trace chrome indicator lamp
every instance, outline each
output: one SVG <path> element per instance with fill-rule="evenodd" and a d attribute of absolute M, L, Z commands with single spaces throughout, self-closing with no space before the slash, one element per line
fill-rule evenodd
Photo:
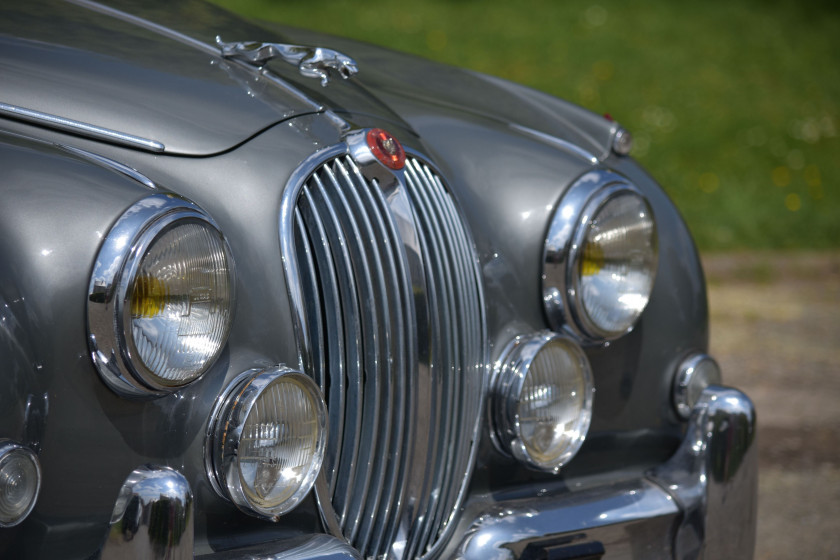
<path fill-rule="evenodd" d="M 41 468 L 37 456 L 29 449 L 9 440 L 0 439 L 0 528 L 12 527 L 19 524 L 29 515 L 36 504 L 41 485 Z"/>

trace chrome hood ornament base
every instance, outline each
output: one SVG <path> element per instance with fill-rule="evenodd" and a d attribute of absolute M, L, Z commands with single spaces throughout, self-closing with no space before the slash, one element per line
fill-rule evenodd
<path fill-rule="evenodd" d="M 290 64 L 297 66 L 300 73 L 305 77 L 319 78 L 322 86 L 326 86 L 330 79 L 328 70 L 332 69 L 338 72 L 342 78 L 347 79 L 358 72 L 357 63 L 349 57 L 337 51 L 325 48 L 275 43 L 245 42 L 224 43 L 218 35 L 215 42 L 220 49 L 222 57 L 242 61 L 260 67 L 275 58 L 279 58 Z"/>

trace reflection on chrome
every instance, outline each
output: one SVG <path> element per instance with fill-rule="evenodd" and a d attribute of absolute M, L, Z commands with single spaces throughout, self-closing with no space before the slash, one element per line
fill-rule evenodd
<path fill-rule="evenodd" d="M 174 560 L 184 560 L 193 558 L 194 525 L 193 520 L 193 497 L 189 484 L 184 476 L 170 467 L 143 466 L 134 470 L 125 481 L 118 496 L 112 516 L 108 535 L 100 557 L 104 560 L 130 558 L 164 558 Z"/>
<path fill-rule="evenodd" d="M 297 66 L 301 76 L 319 78 L 322 86 L 326 86 L 330 80 L 328 70 L 335 70 L 342 78 L 347 79 L 354 75 L 358 72 L 358 65 L 353 59 L 337 51 L 321 47 L 315 47 L 275 43 L 245 42 L 235 42 L 225 43 L 217 35 L 216 42 L 221 52 L 222 57 L 239 60 L 260 67 L 276 58 Z"/>
<path fill-rule="evenodd" d="M 668 462 L 653 471 L 651 478 L 670 491 L 684 512 L 674 545 L 677 558 L 752 558 L 755 541 L 754 532 L 741 530 L 755 525 L 757 490 L 757 456 L 755 414 L 754 406 L 748 397 L 738 390 L 712 385 L 704 391 L 692 412 L 687 433 L 679 450 Z"/>
<path fill-rule="evenodd" d="M 535 486 L 530 493 L 524 490 L 519 497 L 490 493 L 477 496 L 467 502 L 459 530 L 465 537 L 445 550 L 447 555 L 470 560 L 505 559 L 515 557 L 539 557 L 550 552 L 558 557 L 601 557 L 607 549 L 613 557 L 679 558 L 752 558 L 755 534 L 742 530 L 755 524 L 757 487 L 754 406 L 744 394 L 734 389 L 713 386 L 706 389 L 694 410 L 683 442 L 672 458 L 646 475 L 615 483 L 579 482 L 570 487 L 561 482 Z"/>

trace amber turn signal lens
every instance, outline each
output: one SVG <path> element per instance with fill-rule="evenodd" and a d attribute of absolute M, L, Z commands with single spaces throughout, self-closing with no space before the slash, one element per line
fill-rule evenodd
<path fill-rule="evenodd" d="M 404 168 L 406 156 L 402 146 L 396 138 L 388 132 L 382 129 L 374 128 L 367 132 L 366 139 L 368 146 L 378 161 L 390 169 L 397 170 Z"/>

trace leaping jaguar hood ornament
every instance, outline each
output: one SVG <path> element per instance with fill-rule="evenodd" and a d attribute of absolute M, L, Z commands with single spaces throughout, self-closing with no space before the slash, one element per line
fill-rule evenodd
<path fill-rule="evenodd" d="M 326 86 L 330 80 L 329 69 L 336 70 L 343 79 L 347 79 L 359 72 L 357 63 L 351 58 L 337 51 L 325 48 L 277 43 L 243 42 L 223 42 L 218 35 L 215 42 L 220 48 L 222 57 L 239 60 L 257 66 L 262 66 L 271 60 L 278 58 L 290 64 L 297 66 L 300 73 L 306 77 L 319 78 L 322 86 Z"/>

